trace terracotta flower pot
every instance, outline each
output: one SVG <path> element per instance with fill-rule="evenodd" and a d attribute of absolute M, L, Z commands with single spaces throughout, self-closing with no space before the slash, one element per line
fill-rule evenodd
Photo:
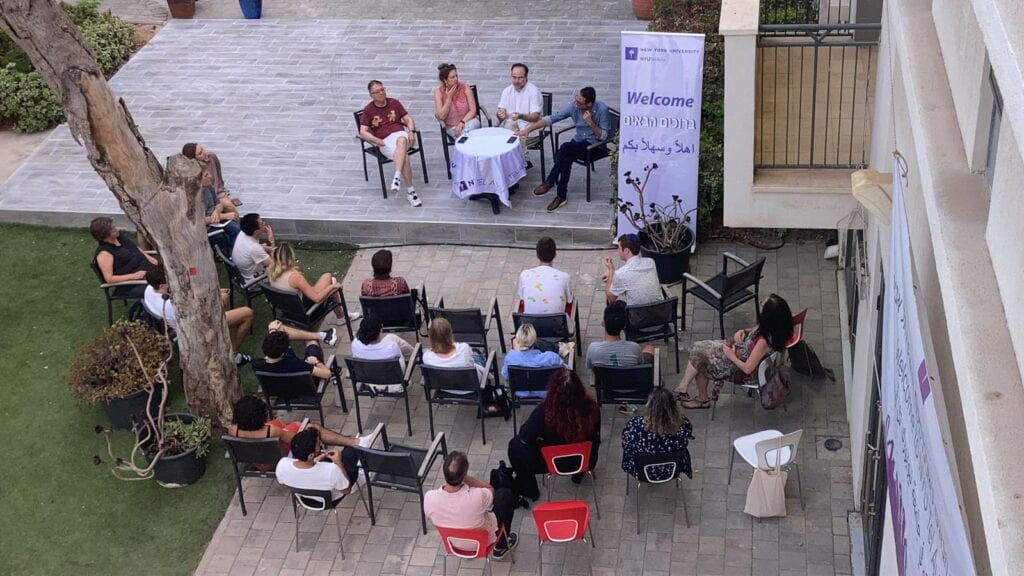
<path fill-rule="evenodd" d="M 182 19 L 192 19 L 195 13 L 195 0 L 166 0 L 171 17 Z"/>
<path fill-rule="evenodd" d="M 631 0 L 633 12 L 635 16 L 638 20 L 653 20 L 653 0 Z"/>

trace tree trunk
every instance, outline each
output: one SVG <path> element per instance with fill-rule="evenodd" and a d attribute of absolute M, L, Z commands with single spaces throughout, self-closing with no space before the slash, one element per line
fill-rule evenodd
<path fill-rule="evenodd" d="M 119 202 L 122 209 L 139 230 L 154 241 L 166 270 L 171 296 L 178 317 L 177 331 L 184 382 L 190 411 L 224 425 L 229 421 L 232 404 L 240 393 L 235 366 L 232 362 L 228 330 L 219 297 L 217 273 L 206 235 L 204 207 L 199 194 L 199 165 L 179 154 L 168 159 L 166 172 L 146 145 L 123 101 L 112 93 L 82 35 L 54 0 L 0 0 L 0 27 L 22 48 L 62 105 L 73 137 L 85 146 L 89 160 Z"/>

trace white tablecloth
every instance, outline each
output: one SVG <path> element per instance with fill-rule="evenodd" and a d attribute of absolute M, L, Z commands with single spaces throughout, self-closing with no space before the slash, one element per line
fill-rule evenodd
<path fill-rule="evenodd" d="M 517 139 L 510 143 L 509 139 L 515 136 L 512 131 L 498 127 L 487 127 L 468 132 L 466 142 L 456 142 L 451 158 L 452 186 L 452 193 L 459 198 L 466 198 L 473 194 L 492 193 L 498 195 L 502 203 L 509 207 L 508 189 L 526 175 L 525 160 Z"/>

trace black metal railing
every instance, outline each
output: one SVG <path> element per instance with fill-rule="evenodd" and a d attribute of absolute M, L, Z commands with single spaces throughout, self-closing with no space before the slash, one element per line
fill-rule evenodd
<path fill-rule="evenodd" d="M 758 77 L 756 81 L 755 166 L 759 168 L 864 168 L 869 160 L 871 122 L 877 61 L 877 39 L 880 24 L 853 24 L 831 25 L 800 24 L 796 25 L 762 25 L 758 36 L 757 55 Z"/>
<path fill-rule="evenodd" d="M 850 0 L 760 0 L 760 23 L 766 25 L 815 24 L 837 24 L 850 22 Z"/>

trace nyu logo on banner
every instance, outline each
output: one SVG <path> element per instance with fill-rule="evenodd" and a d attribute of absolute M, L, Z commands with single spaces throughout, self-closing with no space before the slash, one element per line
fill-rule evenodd
<path fill-rule="evenodd" d="M 625 183 L 624 173 L 642 174 L 645 167 L 656 162 L 658 166 L 644 194 L 646 203 L 669 205 L 674 195 L 681 197 L 683 209 L 689 211 L 697 206 L 697 184 L 699 157 L 704 35 L 634 32 L 623 32 L 621 37 L 622 55 L 621 75 L 618 188 L 620 198 L 638 204 L 634 190 Z M 618 217 L 618 234 L 633 232 L 634 226 L 620 213 Z"/>
<path fill-rule="evenodd" d="M 899 575 L 973 576 L 975 571 L 950 468 L 940 429 L 934 394 L 927 368 L 913 285 L 912 263 L 901 179 L 898 174 L 894 176 L 889 265 L 883 319 L 883 349 L 881 373 L 881 397 L 888 490 Z"/>

